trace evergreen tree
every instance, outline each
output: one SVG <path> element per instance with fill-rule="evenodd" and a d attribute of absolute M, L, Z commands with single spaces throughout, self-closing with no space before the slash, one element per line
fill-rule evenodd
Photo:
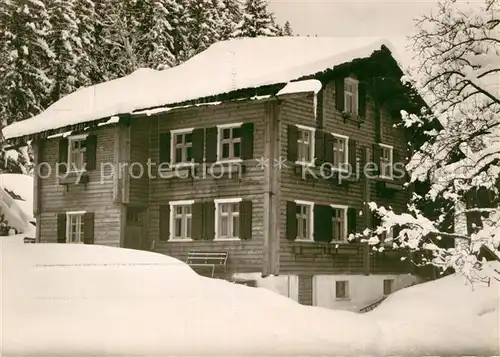
<path fill-rule="evenodd" d="M 236 0 L 222 0 L 219 8 L 221 13 L 222 20 L 222 26 L 220 30 L 220 40 L 226 40 L 232 37 L 232 35 L 236 29 L 237 25 L 238 25 L 242 18 L 242 11 L 240 2 Z"/>
<path fill-rule="evenodd" d="M 237 26 L 233 34 L 233 37 L 247 37 L 270 36 L 275 36 L 279 34 L 279 30 L 275 27 L 273 16 L 268 12 L 267 5 L 263 0 L 246 0 L 243 10 L 242 18 Z"/>
<path fill-rule="evenodd" d="M 78 70 L 82 70 L 78 65 L 79 61 L 82 56 L 82 44 L 79 35 L 78 25 L 76 21 L 76 17 L 73 0 L 55 0 L 50 3 L 48 10 L 50 15 L 51 28 L 48 40 L 49 46 L 52 50 L 55 56 L 52 60 L 49 66 L 49 74 L 52 80 L 52 84 L 50 92 L 50 102 L 55 102 L 60 98 L 76 90 L 79 86 Z"/>
<path fill-rule="evenodd" d="M 92 0 L 75 0 L 75 5 L 76 21 L 78 29 L 78 37 L 82 47 L 78 56 L 80 56 L 77 67 L 77 75 L 78 83 L 82 86 L 87 86 L 93 84 L 95 78 L 99 77 L 98 73 L 101 70 L 97 67 L 95 57 L 96 45 L 95 28 L 96 20 L 95 5 Z"/>
<path fill-rule="evenodd" d="M 286 36 L 293 36 L 293 33 L 290 22 L 288 21 L 286 21 L 284 25 L 283 31 L 283 35 Z"/>
<path fill-rule="evenodd" d="M 222 27 L 221 22 L 222 20 L 218 11 L 217 3 L 211 0 L 189 0 L 188 7 L 190 21 L 188 29 L 189 57 L 190 57 L 208 48 L 212 43 L 217 42 L 220 38 L 218 31 Z"/>
<path fill-rule="evenodd" d="M 172 22 L 173 23 L 178 11 L 178 6 L 174 0 L 151 0 L 146 2 L 146 13 L 145 20 L 141 25 L 141 30 L 142 36 L 140 42 L 141 60 L 146 66 L 151 68 L 160 69 L 174 65 L 175 61 L 175 52 Z"/>

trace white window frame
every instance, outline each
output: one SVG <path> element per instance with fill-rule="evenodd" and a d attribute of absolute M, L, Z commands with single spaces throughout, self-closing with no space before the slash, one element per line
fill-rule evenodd
<path fill-rule="evenodd" d="M 344 111 L 351 114 L 356 115 L 359 113 L 359 82 L 356 78 L 348 77 L 344 79 L 344 91 L 343 95 L 344 105 Z M 354 106 L 353 111 L 349 111 L 345 108 L 347 108 L 347 104 L 346 97 L 348 96 L 353 96 L 354 98 Z M 355 90 L 354 92 L 347 91 L 347 84 L 350 84 L 354 86 Z"/>
<path fill-rule="evenodd" d="M 332 239 L 332 243 L 343 243 L 347 242 L 348 238 L 348 206 L 345 205 L 331 204 L 332 209 L 340 209 L 344 210 L 344 236 L 344 240 L 333 240 L 333 237 Z M 332 223 L 331 221 L 332 227 L 332 236 L 333 234 L 333 214 L 332 217 Z"/>
<path fill-rule="evenodd" d="M 217 125 L 217 163 L 241 163 L 243 160 L 241 158 L 233 158 L 223 159 L 221 158 L 223 141 L 222 136 L 222 131 L 225 129 L 241 128 L 244 123 L 232 123 L 228 124 L 223 124 Z M 238 142 L 240 143 L 240 157 L 242 152 L 241 153 L 242 147 L 242 138 L 240 135 L 239 141 L 233 141 L 232 137 L 230 143 Z M 233 149 L 234 152 L 234 146 Z"/>
<path fill-rule="evenodd" d="M 333 161 L 332 163 L 333 169 L 334 171 L 343 172 L 348 172 L 349 170 L 350 169 L 346 166 L 349 164 L 349 137 L 345 135 L 335 133 L 331 133 L 331 134 L 334 138 L 343 139 L 345 142 L 344 152 L 345 152 L 344 164 L 344 168 L 339 167 L 337 166 L 333 166 Z M 335 147 L 332 148 L 334 153 L 333 155 L 335 156 Z"/>
<path fill-rule="evenodd" d="M 309 142 L 310 150 L 310 159 L 309 161 L 303 160 L 304 159 L 298 157 L 299 153 L 298 149 L 300 140 L 301 139 L 297 138 L 297 159 L 295 163 L 296 164 L 308 166 L 314 166 L 315 164 L 315 128 L 301 125 L 299 124 L 294 125 L 296 126 L 299 131 L 309 131 L 310 133 L 310 138 Z"/>
<path fill-rule="evenodd" d="M 175 129 L 170 131 L 171 138 L 170 142 L 170 159 L 173 167 L 193 166 L 194 164 L 193 158 L 190 163 L 189 161 L 183 162 L 178 162 L 180 163 L 175 162 L 176 154 L 176 140 L 175 142 L 176 135 L 181 134 L 192 134 L 194 130 L 194 128 L 185 128 L 181 129 Z M 189 146 L 183 145 L 183 150 L 186 150 L 186 157 L 187 155 L 187 147 Z M 193 147 L 193 142 L 191 142 L 191 150 Z"/>
<path fill-rule="evenodd" d="M 380 154 L 380 166 L 379 170 L 380 174 L 379 177 L 381 178 L 388 179 L 392 180 L 394 172 L 393 171 L 394 161 L 393 163 L 394 157 L 394 150 L 393 146 L 385 144 L 379 143 L 380 148 L 382 149 Z M 382 170 L 383 152 L 384 149 L 389 149 L 390 151 L 390 174 L 389 176 L 385 175 L 382 174 Z"/>
<path fill-rule="evenodd" d="M 76 135 L 68 136 L 68 152 L 67 163 L 68 167 L 67 168 L 67 172 L 82 172 L 86 171 L 85 164 L 85 154 L 87 150 L 87 146 L 83 152 L 84 157 L 83 158 L 83 168 L 78 170 L 74 170 L 73 167 L 72 158 L 71 160 L 72 154 L 72 143 L 76 141 L 85 141 L 87 138 L 89 134 L 87 133 L 85 134 L 80 134 Z"/>
<path fill-rule="evenodd" d="M 338 300 L 350 300 L 351 298 L 350 286 L 350 282 L 349 279 L 338 279 L 340 280 L 335 280 L 335 299 Z M 337 283 L 341 283 L 339 282 L 344 282 L 346 287 L 345 292 L 346 290 L 346 296 L 344 297 L 337 297 Z"/>
<path fill-rule="evenodd" d="M 70 211 L 66 212 L 66 243 L 75 244 L 83 244 L 84 242 L 84 215 L 87 211 Z M 76 216 L 80 216 L 82 229 L 80 233 L 79 241 L 75 242 L 72 242 L 70 238 L 71 236 L 71 218 Z"/>
<path fill-rule="evenodd" d="M 241 237 L 220 237 L 219 216 L 219 204 L 226 204 L 239 203 L 243 200 L 240 196 L 235 198 L 226 198 L 214 199 L 215 209 L 215 236 L 214 241 L 237 241 L 241 240 Z M 238 217 L 240 217 L 240 221 L 239 223 L 241 226 L 241 213 L 242 212 L 238 211 Z"/>
<path fill-rule="evenodd" d="M 310 237 L 306 238 L 300 238 L 296 237 L 294 241 L 303 242 L 314 242 L 314 202 L 301 200 L 296 200 L 294 201 L 296 205 L 308 206 L 309 212 L 310 221 L 309 224 L 309 231 Z M 297 219 L 297 212 L 295 212 L 296 221 Z M 298 234 L 298 228 L 297 230 L 297 236 Z M 297 226 L 297 221 L 296 224 Z"/>
<path fill-rule="evenodd" d="M 193 220 L 192 213 L 192 205 L 194 204 L 194 200 L 180 200 L 176 201 L 169 201 L 170 210 L 169 219 L 170 225 L 169 223 L 170 228 L 169 237 L 168 241 L 173 242 L 188 242 L 193 240 L 192 237 L 186 238 L 181 238 L 175 237 L 175 208 L 178 206 L 191 206 L 191 214 L 189 214 L 191 221 L 191 225 Z M 192 233 L 192 226 L 191 228 L 191 235 Z"/>

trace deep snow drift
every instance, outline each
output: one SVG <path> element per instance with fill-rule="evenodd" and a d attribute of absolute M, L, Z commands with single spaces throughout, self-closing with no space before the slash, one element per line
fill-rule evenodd
<path fill-rule="evenodd" d="M 362 314 L 302 306 L 287 298 L 261 288 L 253 288 L 198 276 L 185 264 L 175 259 L 159 254 L 98 246 L 59 244 L 21 244 L 16 240 L 7 238 L 1 241 L 2 291 L 2 339 L 0 349 L 6 357 L 11 354 L 80 355 L 214 355 L 222 356 L 253 355 L 332 355 L 357 356 L 361 355 L 484 354 L 493 355 L 498 349 L 495 339 L 489 338 L 495 330 L 491 327 L 492 316 L 499 311 L 493 304 L 499 287 L 486 289 L 476 298 L 458 278 L 453 277 L 397 292 L 372 313 Z M 462 304 L 460 295 L 465 293 L 468 313 L 458 314 L 453 304 L 446 310 L 446 302 L 457 298 Z M 485 315 L 478 312 L 491 311 Z M 445 332 L 448 328 L 454 335 Z"/>

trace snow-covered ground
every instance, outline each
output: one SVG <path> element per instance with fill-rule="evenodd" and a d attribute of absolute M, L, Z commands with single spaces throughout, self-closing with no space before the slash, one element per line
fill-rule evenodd
<path fill-rule="evenodd" d="M 498 312 L 498 286 L 478 288 L 474 293 L 457 277 L 450 277 L 397 292 L 371 313 L 361 314 L 303 306 L 263 288 L 253 288 L 198 276 L 184 263 L 165 255 L 103 246 L 42 244 L 19 244 L 18 240 L 6 238 L 0 242 L 2 328 L 0 348 L 4 356 L 18 354 L 31 355 L 133 355 L 152 356 L 209 355 L 226 356 L 341 355 L 345 356 L 376 355 L 479 355 L 498 355 L 498 324 L 494 325 L 495 316 Z"/>
<path fill-rule="evenodd" d="M 5 173 L 0 175 L 0 213 L 4 214 L 10 226 L 14 227 L 18 232 L 22 232 L 27 236 L 34 237 L 35 227 L 31 222 L 36 222 L 33 213 L 33 186 L 34 184 L 32 176 L 21 174 Z"/>

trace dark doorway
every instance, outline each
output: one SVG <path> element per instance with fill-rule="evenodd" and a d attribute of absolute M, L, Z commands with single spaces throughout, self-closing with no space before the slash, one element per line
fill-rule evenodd
<path fill-rule="evenodd" d="M 147 239 L 146 219 L 147 221 L 147 209 L 143 207 L 126 207 L 126 217 L 124 237 L 124 248 L 143 250 L 144 249 L 148 249 Z"/>

